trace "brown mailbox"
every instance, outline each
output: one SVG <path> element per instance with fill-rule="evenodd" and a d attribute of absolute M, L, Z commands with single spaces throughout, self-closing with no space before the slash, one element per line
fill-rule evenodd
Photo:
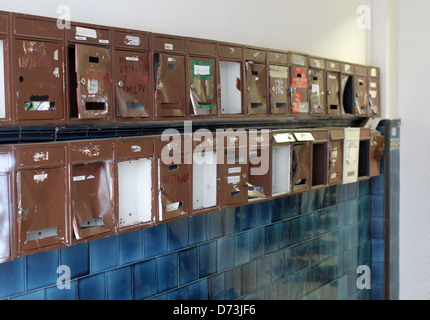
<path fill-rule="evenodd" d="M 114 141 L 78 141 L 70 143 L 71 178 L 71 210 L 73 233 L 74 235 L 73 242 L 77 242 L 103 235 L 111 235 L 115 230 L 114 207 Z"/>
<path fill-rule="evenodd" d="M 191 141 L 188 135 L 181 135 L 172 135 L 170 141 L 164 141 L 160 137 L 156 142 L 157 171 L 158 191 L 158 214 L 157 221 L 162 222 L 183 217 L 190 214 L 192 210 L 191 182 L 192 166 L 190 157 L 191 155 L 190 145 Z"/>
<path fill-rule="evenodd" d="M 224 208 L 246 204 L 248 199 L 248 187 L 247 183 L 248 179 L 248 161 L 247 134 L 244 129 L 239 129 L 235 130 L 231 129 L 227 129 L 223 133 L 218 135 L 217 153 L 218 157 L 219 190 L 220 206 Z"/>
<path fill-rule="evenodd" d="M 0 11 L 0 124 L 10 124 L 12 117 L 12 113 L 10 109 L 10 74 L 11 76 L 10 67 L 10 45 L 9 36 L 10 34 L 9 29 L 10 23 L 9 25 L 10 13 Z"/>
<path fill-rule="evenodd" d="M 356 65 L 354 66 L 355 76 L 355 82 L 354 86 L 355 90 L 355 102 L 354 115 L 361 117 L 367 117 L 368 113 L 368 66 Z"/>
<path fill-rule="evenodd" d="M 327 107 L 326 111 L 328 116 L 335 116 L 333 117 L 341 116 L 341 106 L 342 108 L 341 99 L 341 84 L 340 86 L 341 80 L 340 81 L 341 76 L 340 73 L 341 69 L 340 62 L 326 60 L 326 101 Z"/>
<path fill-rule="evenodd" d="M 216 43 L 207 40 L 190 38 L 191 39 L 187 39 L 188 63 L 188 85 L 190 96 L 190 112 L 192 116 L 218 117 L 218 102 L 217 83 L 218 81 L 216 55 Z"/>
<path fill-rule="evenodd" d="M 249 129 L 248 133 L 249 157 L 249 169 L 247 182 L 248 186 L 248 202 L 270 198 L 271 193 L 272 179 L 271 173 L 270 142 L 270 131 L 266 129 L 266 130 Z"/>
<path fill-rule="evenodd" d="M 380 84 L 380 69 L 376 67 L 369 67 L 368 70 L 369 91 L 368 95 L 369 101 L 369 116 L 374 117 L 381 117 Z"/>
<path fill-rule="evenodd" d="M 291 178 L 292 192 L 294 193 L 306 191 L 311 188 L 312 167 L 311 163 L 312 157 L 312 142 L 315 141 L 311 130 L 294 130 L 293 133 L 296 140 L 293 144 L 292 151 Z"/>
<path fill-rule="evenodd" d="M 272 130 L 270 134 L 271 152 L 271 172 L 272 178 L 271 197 L 274 198 L 284 196 L 291 193 L 291 174 L 292 152 L 292 144 L 296 141 L 292 132 L 285 130 Z"/>
<path fill-rule="evenodd" d="M 358 168 L 358 180 L 364 180 L 370 178 L 370 165 L 371 143 L 371 128 L 360 128 L 360 143 L 359 147 Z"/>
<path fill-rule="evenodd" d="M 146 33 L 118 29 L 113 30 L 114 56 L 114 64 L 115 78 L 114 85 L 115 89 L 116 117 L 117 120 L 132 120 L 136 118 L 142 118 L 144 119 L 153 117 L 153 91 L 150 62 L 149 41 L 149 35 Z"/>
<path fill-rule="evenodd" d="M 290 74 L 290 87 L 291 113 L 294 115 L 309 115 L 309 83 L 308 79 L 309 61 L 309 57 L 305 54 L 289 52 Z"/>
<path fill-rule="evenodd" d="M 257 48 L 245 47 L 244 51 L 245 69 L 245 85 L 244 96 L 247 115 L 267 115 L 268 107 L 267 108 L 268 98 L 267 100 L 268 94 L 267 70 L 266 59 L 267 52 L 265 49 Z"/>
<path fill-rule="evenodd" d="M 244 84 L 243 69 L 243 46 L 236 44 L 218 43 L 217 48 L 219 63 L 219 75 L 220 79 L 219 88 L 219 99 L 221 108 L 220 112 L 221 116 L 225 116 L 242 115 L 243 113 L 244 98 L 243 91 Z"/>
<path fill-rule="evenodd" d="M 52 19 L 18 14 L 12 14 L 13 33 L 12 48 L 13 52 L 12 65 L 12 77 L 13 103 L 16 123 L 39 123 L 64 122 L 66 118 L 65 106 L 64 47 L 64 31 L 57 28 L 56 19 Z"/>
<path fill-rule="evenodd" d="M 269 50 L 267 54 L 267 62 L 269 70 L 269 102 L 270 106 L 271 114 L 276 115 L 288 115 L 290 110 L 289 109 L 288 82 L 289 75 L 288 64 L 288 53 L 279 51 Z"/>
<path fill-rule="evenodd" d="M 322 128 L 320 129 L 313 129 L 312 132 L 314 139 L 312 146 L 312 188 L 314 189 L 328 186 L 329 168 L 329 130 Z"/>
<path fill-rule="evenodd" d="M 342 183 L 343 179 L 343 159 L 344 139 L 345 137 L 344 132 L 344 128 L 329 128 L 329 148 L 328 159 L 329 163 L 328 180 L 329 185 L 336 185 Z"/>
<path fill-rule="evenodd" d="M 119 138 L 117 143 L 116 184 L 116 203 L 118 227 L 119 231 L 128 230 L 138 227 L 154 224 L 155 220 L 156 199 L 155 186 L 155 180 L 154 137 L 134 137 L 132 138 Z"/>
<path fill-rule="evenodd" d="M 326 62 L 323 58 L 315 57 L 309 57 L 309 94 L 310 114 L 313 116 L 324 116 L 326 113 L 325 78 L 325 66 Z"/>
<path fill-rule="evenodd" d="M 69 194 L 68 179 L 67 144 L 57 143 L 41 144 L 17 145 L 15 149 L 16 185 L 16 217 L 17 247 L 18 255 L 23 255 L 46 249 L 65 245 L 69 243 L 69 228 L 68 201 Z"/>
<path fill-rule="evenodd" d="M 154 50 L 155 94 L 155 105 L 156 115 L 158 118 L 169 117 L 186 117 L 189 113 L 186 105 L 187 97 L 185 58 L 185 38 L 164 35 L 152 34 L 152 49 Z"/>
<path fill-rule="evenodd" d="M 0 150 L 0 228 L 2 231 L 0 234 L 0 263 L 8 261 L 13 258 L 13 230 L 12 226 L 13 216 L 12 214 L 13 210 L 13 168 L 12 147 L 1 147 Z"/>
<path fill-rule="evenodd" d="M 369 176 L 372 177 L 379 176 L 381 171 L 381 161 L 384 151 L 385 139 L 379 131 L 375 130 L 371 130 L 371 140 L 370 145 L 371 143 L 370 156 L 370 161 Z"/>
<path fill-rule="evenodd" d="M 355 112 L 355 92 L 354 85 L 355 87 L 354 74 L 354 65 L 347 63 L 341 63 L 341 110 L 342 116 L 354 116 Z"/>

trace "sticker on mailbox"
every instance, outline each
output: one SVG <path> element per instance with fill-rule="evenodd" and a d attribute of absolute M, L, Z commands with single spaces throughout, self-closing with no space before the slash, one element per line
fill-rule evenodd
<path fill-rule="evenodd" d="M 293 113 L 300 113 L 301 94 L 301 92 L 296 92 L 294 96 L 294 100 L 292 110 Z"/>
<path fill-rule="evenodd" d="M 240 176 L 229 176 L 228 179 L 228 184 L 236 184 L 240 182 Z"/>
<path fill-rule="evenodd" d="M 306 74 L 306 72 L 305 68 L 301 67 L 294 67 L 294 72 L 293 76 L 291 80 L 291 86 L 297 88 L 301 88 L 305 89 L 309 88 L 308 80 L 305 74 Z"/>

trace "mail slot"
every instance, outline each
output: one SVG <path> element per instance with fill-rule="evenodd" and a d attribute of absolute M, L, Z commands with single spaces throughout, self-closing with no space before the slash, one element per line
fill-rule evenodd
<path fill-rule="evenodd" d="M 191 153 L 190 136 L 178 135 L 173 134 L 168 141 L 164 141 L 159 138 L 156 142 L 157 172 L 158 186 L 158 213 L 157 218 L 159 222 L 180 218 L 190 214 L 192 210 L 191 186 L 192 164 Z"/>
<path fill-rule="evenodd" d="M 328 185 L 329 169 L 329 129 L 313 129 L 312 132 L 314 139 L 312 143 L 312 158 L 311 162 L 312 166 L 312 189 L 324 187 Z"/>
<path fill-rule="evenodd" d="M 341 69 L 340 62 L 326 60 L 326 93 L 327 115 L 336 117 L 341 115 L 341 109 L 342 105 L 341 100 L 341 75 L 340 73 Z"/>
<path fill-rule="evenodd" d="M 271 180 L 271 170 L 270 147 L 270 131 L 267 129 L 256 130 L 258 129 L 248 129 L 249 168 L 247 184 L 248 184 L 248 202 L 270 198 L 271 194 L 271 187 L 272 189 Z"/>
<path fill-rule="evenodd" d="M 370 178 L 370 165 L 371 143 L 371 128 L 360 128 L 360 143 L 359 147 L 358 170 L 358 180 L 364 180 Z"/>
<path fill-rule="evenodd" d="M 272 190 L 271 194 L 272 198 L 283 196 L 291 193 L 291 174 L 292 152 L 292 144 L 296 141 L 292 132 L 283 130 L 271 130 L 271 162 Z"/>
<path fill-rule="evenodd" d="M 188 39 L 188 50 L 189 54 L 188 61 L 188 85 L 190 97 L 190 112 L 192 116 L 209 116 L 214 117 L 218 116 L 217 68 L 216 61 L 216 47 L 215 43 L 198 39 Z"/>
<path fill-rule="evenodd" d="M 268 87 L 267 78 L 266 51 L 262 49 L 248 47 L 244 49 L 245 55 L 245 69 L 246 83 L 244 92 L 245 96 L 244 97 L 248 115 L 263 115 L 267 114 L 268 107 L 267 106 L 267 85 Z"/>
<path fill-rule="evenodd" d="M 107 236 L 111 234 L 115 231 L 114 208 L 114 185 L 115 181 L 114 176 L 114 142 L 110 141 L 78 141 L 70 143 L 71 178 L 71 210 L 73 234 L 74 234 L 73 242 L 77 242 L 103 235 Z"/>
<path fill-rule="evenodd" d="M 186 88 L 185 45 L 185 39 L 178 37 L 168 36 L 153 34 L 152 43 L 153 49 L 155 50 L 153 59 L 154 63 L 155 99 L 155 108 L 157 117 L 183 117 L 187 115 L 187 110 L 186 103 L 187 97 Z"/>
<path fill-rule="evenodd" d="M 326 62 L 323 58 L 313 57 L 309 57 L 309 92 L 310 114 L 313 116 L 323 116 L 326 114 L 325 77 L 325 66 Z"/>
<path fill-rule="evenodd" d="M 17 249 L 18 255 L 24 255 L 38 251 L 65 245 L 69 243 L 68 220 L 68 197 L 69 197 L 67 160 L 67 144 L 57 143 L 50 144 L 18 145 L 15 148 L 16 182 L 16 219 Z"/>
<path fill-rule="evenodd" d="M 379 68 L 375 67 L 369 67 L 368 70 L 369 92 L 368 91 L 369 105 L 369 116 L 375 117 L 379 117 L 381 116 L 380 85 L 380 72 Z"/>
<path fill-rule="evenodd" d="M 355 90 L 355 115 L 361 117 L 366 117 L 368 113 L 368 74 L 368 70 L 367 66 L 357 65 L 354 66 L 355 76 L 355 82 L 354 86 Z"/>
<path fill-rule="evenodd" d="M 248 179 L 248 172 L 249 168 L 248 163 L 247 132 L 243 129 L 228 129 L 218 135 L 218 145 L 217 143 L 219 181 L 220 185 L 220 206 L 224 208 L 246 204 L 248 199 L 248 187 L 247 183 Z"/>
<path fill-rule="evenodd" d="M 328 185 L 334 185 L 341 184 L 343 181 L 343 169 L 344 141 L 345 133 L 344 128 L 329 128 L 329 152 L 328 156 L 329 160 Z"/>
<path fill-rule="evenodd" d="M 216 141 L 215 133 L 208 132 L 200 134 L 198 131 L 193 134 L 193 163 L 192 167 L 193 185 L 192 189 L 193 193 L 193 213 L 196 214 L 202 213 L 211 210 L 215 210 L 218 206 L 218 173 Z"/>
<path fill-rule="evenodd" d="M 371 130 L 370 162 L 369 175 L 371 177 L 379 176 L 381 172 L 381 160 L 383 156 L 385 143 L 385 139 L 381 132 L 376 130 Z"/>
<path fill-rule="evenodd" d="M 120 138 L 117 143 L 116 184 L 117 200 L 116 204 L 117 208 L 117 217 L 118 227 L 120 231 L 127 230 L 131 228 L 153 224 L 155 220 L 154 212 L 156 207 L 154 177 L 154 165 L 155 161 L 154 156 L 154 138 L 150 137 L 146 138 L 140 137 L 134 138 Z"/>
<path fill-rule="evenodd" d="M 64 46 L 63 42 L 64 32 L 56 27 L 56 19 L 43 18 L 18 14 L 13 14 L 12 19 L 13 26 L 12 43 L 13 49 L 12 68 L 13 106 L 17 123 L 37 123 L 64 122 L 66 117 L 65 106 L 65 95 L 64 88 L 65 84 L 64 69 Z"/>
<path fill-rule="evenodd" d="M 9 59 L 10 55 L 9 34 L 9 21 L 10 15 L 9 13 L 0 11 L 0 124 L 9 124 L 11 120 L 10 99 L 10 68 Z"/>
<path fill-rule="evenodd" d="M 306 191 L 311 188 L 312 168 L 311 162 L 312 158 L 312 142 L 315 141 L 311 130 L 294 130 L 293 132 L 296 142 L 293 143 L 292 152 L 291 175 L 292 192 L 294 193 Z"/>
<path fill-rule="evenodd" d="M 294 115 L 309 115 L 309 83 L 308 78 L 309 62 L 309 58 L 306 54 L 295 53 L 289 52 L 290 74 L 290 93 L 291 113 Z"/>
<path fill-rule="evenodd" d="M 341 107 L 341 112 L 343 116 L 353 116 L 355 113 L 355 91 L 354 86 L 355 88 L 354 73 L 354 65 L 347 63 L 341 63 L 341 103 L 342 109 Z"/>
<path fill-rule="evenodd" d="M 269 77 L 269 99 L 271 114 L 287 115 L 289 112 L 288 79 L 289 74 L 288 67 L 288 52 L 269 51 L 267 61 L 268 59 Z"/>
<path fill-rule="evenodd" d="M 13 240 L 12 236 L 13 232 L 12 226 L 13 198 L 12 199 L 13 191 L 13 173 L 12 148 L 8 147 L 2 147 L 0 150 L 0 228 L 2 231 L 0 234 L 0 263 L 8 261 L 13 258 L 12 249 Z"/>
<path fill-rule="evenodd" d="M 239 115 L 243 114 L 243 67 L 243 47 L 238 45 L 224 44 L 217 44 L 219 63 L 219 75 L 220 79 L 219 88 L 219 92 L 221 111 L 221 116 L 226 116 Z"/>
<path fill-rule="evenodd" d="M 344 152 L 343 175 L 343 183 L 345 184 L 355 182 L 357 182 L 358 178 L 358 173 L 359 167 L 358 165 L 359 161 L 360 135 L 360 128 L 345 128 L 344 138 Z"/>

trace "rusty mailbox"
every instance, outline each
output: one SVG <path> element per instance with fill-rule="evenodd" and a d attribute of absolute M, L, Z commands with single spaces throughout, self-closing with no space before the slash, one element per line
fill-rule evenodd
<path fill-rule="evenodd" d="M 246 109 L 246 113 L 249 115 L 267 115 L 268 109 L 268 82 L 266 58 L 267 53 L 266 49 L 250 47 L 244 47 L 245 73 L 245 84 L 244 97 Z"/>
<path fill-rule="evenodd" d="M 326 84 L 325 73 L 326 63 L 325 59 L 318 57 L 309 57 L 309 92 L 310 114 L 313 116 L 322 116 L 326 115 Z"/>
<path fill-rule="evenodd" d="M 64 31 L 56 27 L 56 19 L 45 18 L 18 14 L 12 14 L 13 33 L 12 48 L 13 52 L 12 67 L 12 73 L 13 103 L 16 123 L 39 123 L 64 122 L 66 118 L 65 106 L 64 47 Z"/>
<path fill-rule="evenodd" d="M 69 197 L 68 178 L 67 144 L 59 143 L 52 143 L 48 144 L 39 144 L 17 145 L 15 149 L 16 189 L 16 226 L 17 250 L 19 256 L 47 249 L 65 245 L 69 243 L 69 218 L 68 201 Z"/>
<path fill-rule="evenodd" d="M 272 130 L 270 134 L 271 152 L 271 173 L 272 179 L 271 197 L 274 198 L 286 195 L 291 193 L 291 174 L 292 152 L 292 144 L 296 141 L 292 132 L 285 130 Z"/>
<path fill-rule="evenodd" d="M 355 85 L 354 83 L 355 95 L 355 104 L 354 115 L 361 117 L 367 117 L 368 113 L 368 100 L 369 102 L 368 95 L 368 67 L 361 65 L 355 65 L 354 68 L 355 73 L 354 77 Z"/>
<path fill-rule="evenodd" d="M 357 175 L 358 180 L 364 180 L 370 178 L 370 165 L 371 143 L 371 128 L 360 128 L 360 143 L 359 147 L 358 170 L 358 177 Z"/>
<path fill-rule="evenodd" d="M 343 169 L 344 141 L 345 133 L 344 128 L 329 128 L 329 147 L 328 162 L 329 160 L 328 183 L 330 185 L 335 185 L 343 183 Z"/>
<path fill-rule="evenodd" d="M 376 67 L 368 67 L 368 72 L 369 90 L 368 94 L 369 104 L 369 108 L 368 112 L 370 117 L 381 117 L 381 107 L 380 102 L 381 104 L 380 91 L 380 69 Z"/>
<path fill-rule="evenodd" d="M 14 257 L 13 250 L 13 230 L 12 226 L 13 218 L 12 214 L 13 210 L 13 155 L 11 147 L 1 147 L 0 150 L 0 229 L 2 230 L 0 234 L 0 263 L 2 263 L 10 260 Z"/>
<path fill-rule="evenodd" d="M 219 63 L 219 78 L 220 76 L 219 90 L 220 104 L 221 108 L 220 112 L 221 116 L 243 115 L 244 96 L 243 93 L 243 52 L 244 50 L 242 45 L 234 44 L 218 43 L 217 47 Z"/>
<path fill-rule="evenodd" d="M 113 30 L 114 58 L 114 70 L 115 72 L 114 79 L 116 111 L 115 115 L 117 120 L 132 120 L 137 118 L 142 119 L 152 118 L 153 114 L 153 96 L 152 75 L 150 63 L 149 40 L 149 34 L 145 33 L 119 29 Z"/>
<path fill-rule="evenodd" d="M 342 116 L 348 117 L 350 116 L 354 116 L 355 112 L 355 91 L 354 86 L 355 88 L 354 73 L 354 65 L 347 63 L 342 62 L 341 64 L 341 112 Z"/>
<path fill-rule="evenodd" d="M 192 168 L 192 163 L 191 138 L 188 134 L 184 135 L 173 133 L 169 138 L 159 137 L 156 142 L 155 152 L 157 164 L 158 211 L 157 221 L 162 222 L 183 217 L 190 214 L 192 210 L 191 182 Z"/>
<path fill-rule="evenodd" d="M 217 90 L 218 82 L 216 53 L 217 55 L 216 44 L 217 43 L 201 39 L 189 38 L 187 40 L 188 62 L 188 83 L 190 103 L 190 112 L 192 116 L 218 117 L 218 95 Z"/>
<path fill-rule="evenodd" d="M 345 128 L 344 139 L 344 150 L 343 173 L 343 184 L 357 182 L 358 178 L 359 162 L 360 134 L 360 128 Z"/>
<path fill-rule="evenodd" d="M 189 114 L 188 109 L 186 104 L 187 100 L 187 95 L 185 58 L 186 46 L 184 38 L 166 35 L 152 34 L 152 48 L 154 52 L 153 62 L 154 60 L 155 86 L 155 109 L 157 118 L 170 117 L 184 117 Z"/>
<path fill-rule="evenodd" d="M 379 176 L 381 172 L 381 160 L 384 154 L 385 138 L 381 133 L 380 131 L 376 130 L 371 130 L 371 140 L 370 145 L 371 143 L 370 156 L 370 161 L 369 176 L 372 177 Z"/>
<path fill-rule="evenodd" d="M 319 128 L 317 129 L 312 129 L 312 133 L 314 138 L 312 145 L 312 183 L 311 185 L 313 189 L 324 187 L 328 186 L 329 172 L 329 130 L 326 128 Z"/>
<path fill-rule="evenodd" d="M 10 108 L 10 70 L 9 57 L 10 59 L 9 23 L 10 13 L 0 11 L 0 124 L 9 124 L 12 118 L 12 114 Z"/>
<path fill-rule="evenodd" d="M 249 170 L 248 161 L 247 132 L 243 129 L 239 129 L 235 130 L 231 129 L 227 129 L 223 131 L 217 132 L 218 142 L 217 146 L 219 185 L 219 196 L 221 208 L 231 207 L 246 204 L 248 200 L 248 174 Z"/>
<path fill-rule="evenodd" d="M 111 235 L 115 230 L 114 201 L 114 187 L 115 183 L 114 170 L 114 141 L 106 140 L 99 140 L 95 141 L 77 141 L 70 143 L 71 180 L 71 209 L 72 225 L 74 238 L 72 238 L 73 242 L 77 242 L 97 237 L 101 235 Z"/>
<path fill-rule="evenodd" d="M 271 50 L 269 50 L 267 54 L 267 62 L 269 70 L 269 102 L 271 114 L 276 115 L 288 115 L 290 110 L 289 109 L 288 82 L 289 75 L 288 62 L 288 53 L 286 52 Z"/>
<path fill-rule="evenodd" d="M 340 62 L 326 60 L 326 105 L 327 103 L 326 111 L 328 116 L 335 116 L 333 117 L 341 116 L 341 106 L 342 108 L 341 99 L 341 79 L 340 81 L 341 75 L 340 73 L 341 69 Z"/>
<path fill-rule="evenodd" d="M 150 225 L 155 222 L 155 215 L 156 201 L 154 169 L 155 160 L 154 155 L 154 137 L 134 137 L 132 138 L 119 138 L 117 143 L 116 184 L 116 197 L 117 217 L 118 227 L 120 231 L 142 226 Z"/>
<path fill-rule="evenodd" d="M 113 118 L 113 90 L 112 65 L 110 45 L 110 29 L 106 27 L 92 25 L 71 23 L 71 27 L 68 31 L 68 88 L 70 112 L 70 120 L 74 121 L 78 120 L 93 121 L 111 121 Z"/>
<path fill-rule="evenodd" d="M 292 192 L 294 193 L 306 191 L 311 188 L 312 168 L 312 144 L 314 140 L 313 134 L 311 130 L 294 130 L 293 133 L 296 140 L 297 141 L 293 143 L 292 150 L 291 177 Z"/>
<path fill-rule="evenodd" d="M 308 78 L 309 62 L 309 57 L 304 54 L 291 52 L 289 53 L 290 73 L 290 95 L 291 113 L 294 115 L 309 115 L 309 82 Z"/>

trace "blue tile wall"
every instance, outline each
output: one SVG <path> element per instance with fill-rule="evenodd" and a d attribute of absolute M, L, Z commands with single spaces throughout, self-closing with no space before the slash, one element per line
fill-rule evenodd
<path fill-rule="evenodd" d="M 191 217 L 78 245 L 20 258 L 8 263 L 0 264 L 0 299 L 99 300 L 111 299 L 118 300 L 147 299 L 151 300 L 264 299 L 370 299 L 373 290 L 360 290 L 356 287 L 357 267 L 383 258 L 384 243 L 379 243 L 381 235 L 373 231 L 380 222 L 370 211 L 378 204 L 370 192 L 379 182 L 374 179 L 349 185 L 341 185 L 245 206 Z M 70 268 L 69 288 L 60 290 L 57 286 L 57 267 L 64 264 Z M 384 275 L 379 264 L 372 274 L 376 290 L 380 291 L 379 280 Z"/>

